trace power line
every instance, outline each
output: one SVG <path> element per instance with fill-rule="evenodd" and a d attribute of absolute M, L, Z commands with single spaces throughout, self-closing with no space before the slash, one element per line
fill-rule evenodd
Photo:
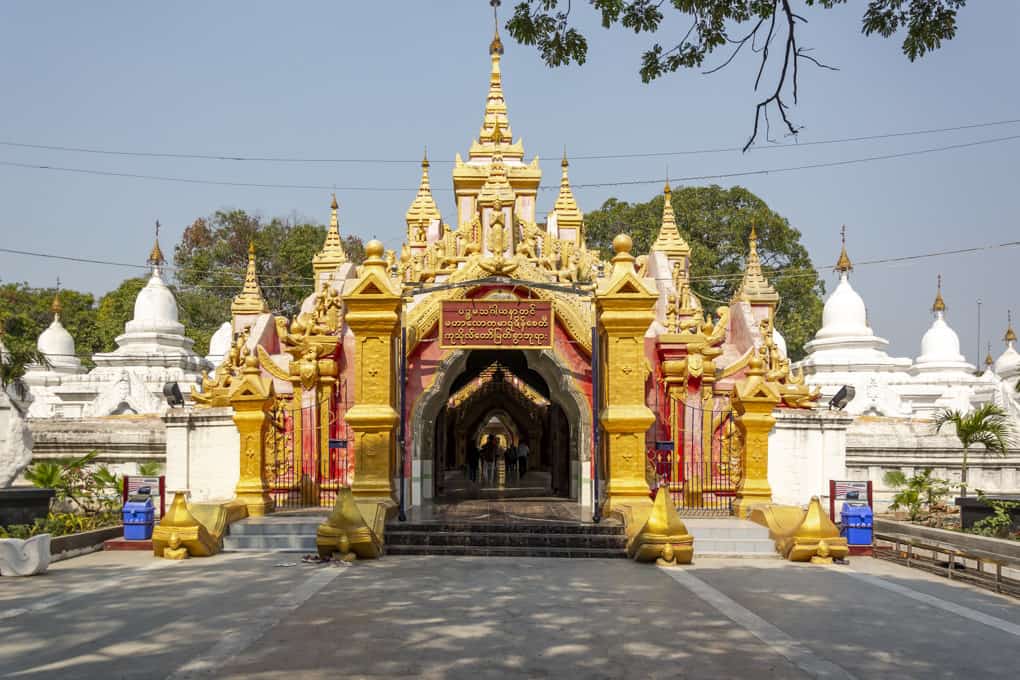
<path fill-rule="evenodd" d="M 186 152 L 163 152 L 124 150 L 5 141 L 0 141 L 0 146 L 62 152 L 127 157 L 245 162 L 326 164 L 419 164 L 421 159 L 343 158 L 330 158 L 291 156 L 263 156 L 239 154 L 206 154 Z M 939 128 L 919 129 L 801 142 L 775 143 L 752 148 L 758 150 L 838 144 L 942 133 L 1008 125 L 1020 123 L 1020 119 L 1003 120 L 973 123 Z M 742 151 L 744 147 L 734 146 L 670 151 L 572 155 L 570 160 L 613 160 L 633 158 L 647 158 L 692 155 L 703 155 Z M 433 160 L 433 164 L 451 164 L 455 161 Z M 544 156 L 555 157 L 558 153 Z"/>
<path fill-rule="evenodd" d="M 183 183 L 252 188 L 287 189 L 352 192 L 390 192 L 413 193 L 418 187 L 344 187 L 333 185 L 310 185 L 258 183 L 164 176 L 34 164 L 5 161 L 0 161 L 0 165 L 15 167 L 104 176 Z M 775 174 L 804 170 L 846 166 L 871 162 L 903 158 L 1017 140 L 1020 135 L 1007 136 L 903 152 L 870 156 L 859 158 L 806 164 L 776 168 L 679 177 L 670 178 L 676 182 L 685 182 Z M 627 180 L 572 184 L 572 189 L 581 189 L 661 184 L 665 178 Z M 559 185 L 538 187 L 544 191 L 559 191 Z"/>

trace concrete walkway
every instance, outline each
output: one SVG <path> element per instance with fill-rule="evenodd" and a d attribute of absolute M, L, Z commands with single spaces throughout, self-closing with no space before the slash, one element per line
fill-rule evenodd
<path fill-rule="evenodd" d="M 174 563 L 135 553 L 100 553 L 55 564 L 46 576 L 24 579 L 0 578 L 0 678 L 154 678 L 214 677 L 221 678 L 592 678 L 1013 677 L 1020 638 L 1020 608 L 1018 602 L 888 563 L 857 557 L 849 567 L 817 567 L 766 560 L 703 559 L 688 569 L 660 569 L 618 560 L 591 560 L 395 557 L 343 567 L 303 565 L 291 555 L 246 553 Z"/>

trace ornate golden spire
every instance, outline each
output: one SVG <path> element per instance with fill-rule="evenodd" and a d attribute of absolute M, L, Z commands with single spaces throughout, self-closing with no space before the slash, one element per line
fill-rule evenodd
<path fill-rule="evenodd" d="M 508 143 L 513 141 L 507 114 L 507 108 L 502 88 L 500 64 L 500 60 L 504 50 L 499 34 L 497 9 L 500 3 L 496 0 L 492 4 L 494 12 L 495 33 L 489 47 L 489 52 L 491 61 L 490 82 L 487 98 L 483 123 L 479 136 L 479 143 L 494 143 L 498 146 L 501 142 L 495 142 L 493 133 L 498 123 L 505 132 L 504 138 Z"/>
<path fill-rule="evenodd" d="M 502 142 L 502 126 L 497 122 L 494 127 L 492 137 L 494 144 L 494 150 L 487 178 L 479 193 L 477 201 L 480 207 L 490 207 L 498 203 L 504 206 L 513 206 L 515 202 L 515 194 L 509 181 L 500 146 Z"/>
<path fill-rule="evenodd" d="M 664 202 L 661 225 L 658 235 L 651 248 L 652 251 L 665 253 L 669 259 L 676 260 L 690 256 L 690 247 L 679 233 L 671 200 L 671 188 L 667 178 L 664 188 Z"/>
<path fill-rule="evenodd" d="M 562 172 L 560 190 L 554 206 L 554 211 L 557 217 L 557 224 L 559 228 L 572 228 L 577 230 L 577 237 L 580 238 L 580 231 L 583 220 L 583 214 L 577 204 L 571 188 L 568 173 L 569 164 L 565 149 L 561 164 Z"/>
<path fill-rule="evenodd" d="M 258 314 L 268 312 L 268 307 L 263 297 L 258 281 L 256 266 L 255 249 L 254 242 L 250 241 L 248 252 L 248 261 L 245 279 L 242 291 L 239 295 L 235 296 L 231 305 L 231 311 L 232 315 L 243 314 Z"/>
<path fill-rule="evenodd" d="M 1012 326 L 1011 313 L 1010 309 L 1007 312 L 1008 323 L 1007 330 L 1004 337 L 1004 342 L 1009 343 L 1016 342 L 1017 336 Z"/>
<path fill-rule="evenodd" d="M 989 340 L 988 344 L 988 348 L 986 356 L 984 362 L 986 367 L 990 368 L 993 366 L 994 362 L 991 351 L 991 343 Z"/>
<path fill-rule="evenodd" d="M 331 214 L 329 226 L 322 250 L 313 257 L 313 269 L 317 277 L 321 273 L 334 271 L 339 265 L 348 261 L 343 245 L 339 229 L 338 210 L 338 203 L 334 192 L 331 202 Z"/>
<path fill-rule="evenodd" d="M 749 239 L 749 252 L 742 281 L 734 299 L 747 301 L 752 304 L 765 304 L 774 305 L 779 302 L 779 295 L 766 278 L 763 273 L 757 249 L 756 226 L 752 223 L 752 227 Z"/>
<path fill-rule="evenodd" d="M 160 221 L 156 220 L 155 225 L 155 241 L 152 249 L 150 252 L 147 262 L 156 267 L 160 266 L 166 262 L 165 258 L 159 244 Z"/>
<path fill-rule="evenodd" d="M 937 293 L 931 309 L 933 313 L 945 312 L 946 306 L 941 291 L 941 274 L 939 274 L 937 278 Z"/>
<path fill-rule="evenodd" d="M 441 220 L 441 215 L 433 196 L 430 185 L 429 170 L 430 165 L 428 160 L 426 151 L 421 164 L 422 172 L 418 191 L 406 213 L 405 217 L 409 230 L 420 224 L 426 225 L 433 220 Z"/>
<path fill-rule="evenodd" d="M 58 287 L 55 293 L 51 306 L 51 310 L 54 315 L 54 318 L 57 319 L 62 311 L 62 302 L 60 297 L 59 282 Z"/>
<path fill-rule="evenodd" d="M 841 237 L 842 245 L 841 252 L 836 264 L 835 271 L 839 272 L 843 274 L 850 272 L 853 268 L 852 263 L 847 253 L 845 242 L 846 228 L 844 224 L 841 229 Z"/>

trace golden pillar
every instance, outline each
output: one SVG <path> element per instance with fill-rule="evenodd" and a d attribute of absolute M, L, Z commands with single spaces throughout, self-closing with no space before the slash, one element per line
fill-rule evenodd
<path fill-rule="evenodd" d="M 648 290 L 635 271 L 631 237 L 621 234 L 614 239 L 613 273 L 595 294 L 600 341 L 604 350 L 600 353 L 603 395 L 595 395 L 606 404 L 600 415 L 601 425 L 606 434 L 607 452 L 607 512 L 620 512 L 628 518 L 628 527 L 635 531 L 648 519 L 652 504 L 646 476 L 645 434 L 656 418 L 646 404 L 645 393 L 648 364 L 644 352 L 644 336 L 654 318 L 654 306 L 657 296 Z"/>
<path fill-rule="evenodd" d="M 744 443 L 741 459 L 743 478 L 738 488 L 733 512 L 739 517 L 745 518 L 749 515 L 751 506 L 771 502 L 772 498 L 768 477 L 768 436 L 775 423 L 773 411 L 782 399 L 775 383 L 766 381 L 763 361 L 756 352 L 750 360 L 746 378 L 734 387 L 732 403 L 737 414 L 736 423 Z"/>
<path fill-rule="evenodd" d="M 389 507 L 394 507 L 393 473 L 396 454 L 395 430 L 400 420 L 395 407 L 397 402 L 398 378 L 396 373 L 401 304 L 401 295 L 393 289 L 388 276 L 383 244 L 375 239 L 366 244 L 366 257 L 359 279 L 352 290 L 344 296 L 347 310 L 345 320 L 355 336 L 355 404 L 344 417 L 354 434 L 356 463 L 355 478 L 352 488 L 355 499 L 360 502 L 379 502 Z"/>
<path fill-rule="evenodd" d="M 245 504 L 249 516 L 260 516 L 273 511 L 273 501 L 269 494 L 265 474 L 266 439 L 268 428 L 272 426 L 270 413 L 275 401 L 274 389 L 271 378 L 262 376 L 258 363 L 258 359 L 244 348 L 244 365 L 240 379 L 236 381 L 230 397 L 230 403 L 234 410 L 234 420 L 240 436 L 240 475 L 235 494 L 237 499 Z"/>

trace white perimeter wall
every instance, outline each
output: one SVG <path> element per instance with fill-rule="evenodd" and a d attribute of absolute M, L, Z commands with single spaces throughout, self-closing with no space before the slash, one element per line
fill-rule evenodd
<path fill-rule="evenodd" d="M 163 418 L 167 428 L 166 439 L 166 486 L 169 499 L 175 491 L 188 491 L 192 503 L 233 499 L 240 472 L 239 446 L 240 440 L 238 431 L 233 421 L 233 409 L 229 407 L 218 408 L 189 409 L 181 408 L 171 409 Z"/>

